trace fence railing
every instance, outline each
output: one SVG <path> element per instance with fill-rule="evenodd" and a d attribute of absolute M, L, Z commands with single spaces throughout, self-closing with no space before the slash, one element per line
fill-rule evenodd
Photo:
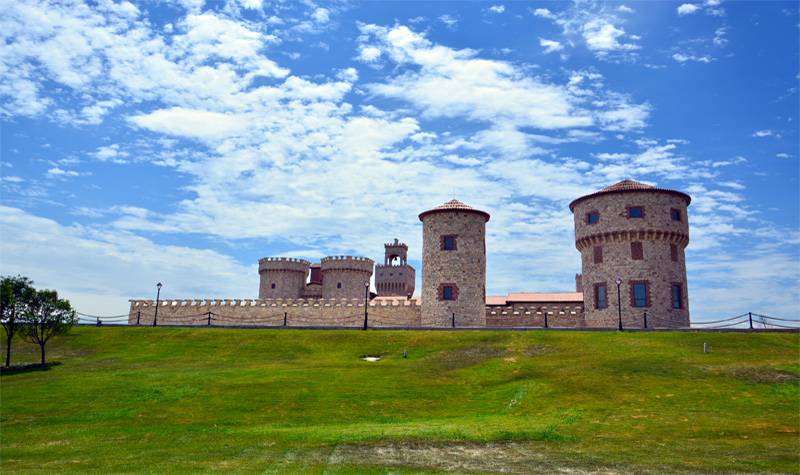
<path fill-rule="evenodd" d="M 138 311 L 134 321 L 129 314 L 113 316 L 95 316 L 76 312 L 75 323 L 83 325 L 124 325 L 155 326 L 160 321 L 162 325 L 197 326 L 314 327 L 364 328 L 366 323 L 366 328 L 421 328 L 420 322 L 411 322 L 406 318 L 370 312 L 365 320 L 365 313 L 356 313 L 332 318 L 293 314 L 286 312 L 260 316 L 235 316 L 209 311 L 200 314 L 186 315 L 165 315 L 159 319 L 155 315 Z M 622 317 L 622 329 L 627 330 L 660 330 L 679 329 L 710 330 L 725 329 L 748 330 L 800 330 L 800 319 L 789 319 L 768 316 L 751 312 L 721 320 L 694 322 L 679 321 L 645 313 L 639 315 Z M 541 314 L 518 315 L 487 318 L 491 323 L 500 323 L 496 325 L 487 323 L 487 328 L 560 329 L 588 328 L 573 316 L 546 312 Z M 481 329 L 463 323 L 466 319 L 452 313 L 446 327 L 458 329 Z"/>

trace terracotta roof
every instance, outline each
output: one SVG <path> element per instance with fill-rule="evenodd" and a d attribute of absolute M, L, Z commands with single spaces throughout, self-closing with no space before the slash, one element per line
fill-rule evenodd
<path fill-rule="evenodd" d="M 424 217 L 430 214 L 442 212 L 449 212 L 456 211 L 476 213 L 484 216 L 487 222 L 490 218 L 489 214 L 485 212 L 469 206 L 457 200 L 454 199 L 450 201 L 430 210 L 424 212 L 419 215 L 419 219 L 422 221 Z"/>
<path fill-rule="evenodd" d="M 507 300 L 508 303 L 523 302 L 583 302 L 583 292 L 563 292 L 541 293 L 533 293 L 521 292 L 519 293 L 509 293 Z"/>
<path fill-rule="evenodd" d="M 596 192 L 578 198 L 570 203 L 569 207 L 571 211 L 574 211 L 574 206 L 578 203 L 583 200 L 601 195 L 607 194 L 631 192 L 644 191 L 650 191 L 663 192 L 676 195 L 686 200 L 687 206 L 691 203 L 691 197 L 688 195 L 679 191 L 656 187 L 640 183 L 629 179 L 625 179 L 613 185 Z"/>
<path fill-rule="evenodd" d="M 485 300 L 485 304 L 487 305 L 500 306 L 505 306 L 506 304 L 507 297 L 505 296 L 486 296 Z"/>

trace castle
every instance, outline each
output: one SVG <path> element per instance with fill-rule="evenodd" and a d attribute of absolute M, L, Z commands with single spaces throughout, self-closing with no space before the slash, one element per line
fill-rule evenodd
<path fill-rule="evenodd" d="M 454 200 L 419 214 L 423 227 L 421 299 L 414 296 L 416 270 L 407 263 L 408 246 L 396 240 L 384 245 L 385 257 L 382 266 L 367 257 L 329 255 L 318 264 L 295 258 L 264 258 L 259 261 L 260 281 L 258 299 L 176 300 L 131 300 L 129 324 L 152 324 L 157 310 L 160 324 L 272 325 L 301 326 L 356 326 L 421 328 L 568 327 L 646 327 L 649 312 L 651 326 L 690 326 L 689 305 L 684 251 L 689 242 L 688 207 L 692 199 L 683 192 L 649 186 L 629 179 L 576 199 L 568 206 L 574 215 L 575 244 L 582 257 L 582 273 L 576 276 L 576 292 L 553 293 L 511 293 L 506 297 L 486 296 L 486 227 L 491 215 Z M 374 274 L 376 293 L 370 292 L 370 280 Z"/>

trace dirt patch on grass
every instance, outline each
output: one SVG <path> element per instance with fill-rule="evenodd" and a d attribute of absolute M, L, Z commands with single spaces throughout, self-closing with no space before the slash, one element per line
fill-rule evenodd
<path fill-rule="evenodd" d="M 409 442 L 375 445 L 351 444 L 341 444 L 332 453 L 328 463 L 337 464 L 368 464 L 382 466 L 394 466 L 413 467 L 461 473 L 536 474 L 572 474 L 576 475 L 603 474 L 607 475 L 629 473 L 616 471 L 590 471 L 565 466 L 534 450 L 531 445 L 515 443 L 472 443 L 430 444 L 419 442 Z"/>
<path fill-rule="evenodd" d="M 777 369 L 750 367 L 748 368 L 739 368 L 732 371 L 731 374 L 740 379 L 750 383 L 768 384 L 783 383 L 793 383 L 800 382 L 800 376 L 791 372 Z"/>

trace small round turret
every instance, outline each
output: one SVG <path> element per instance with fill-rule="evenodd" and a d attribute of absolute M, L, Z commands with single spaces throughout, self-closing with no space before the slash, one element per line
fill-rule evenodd
<path fill-rule="evenodd" d="M 322 291 L 322 296 L 326 299 L 363 299 L 365 295 L 365 282 L 370 282 L 374 266 L 374 261 L 366 257 L 348 256 L 331 256 L 321 259 Z"/>
<path fill-rule="evenodd" d="M 260 276 L 259 299 L 270 299 L 274 298 L 291 299 L 300 299 L 304 291 L 311 263 L 307 260 L 283 257 L 259 259 L 259 272 Z"/>

